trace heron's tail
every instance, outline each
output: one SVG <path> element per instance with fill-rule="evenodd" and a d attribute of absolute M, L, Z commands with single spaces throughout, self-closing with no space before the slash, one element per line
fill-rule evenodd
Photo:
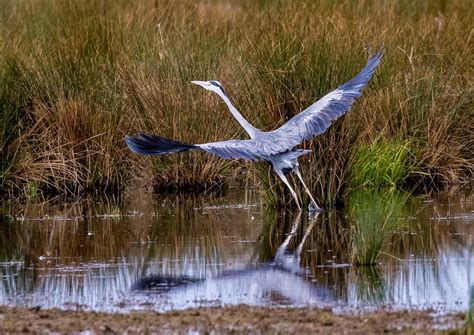
<path fill-rule="evenodd" d="M 131 150 L 139 154 L 146 155 L 162 154 L 182 152 L 200 148 L 198 146 L 177 141 L 154 135 L 144 133 L 140 132 L 137 136 L 130 136 L 126 135 L 125 140 L 126 143 Z"/>

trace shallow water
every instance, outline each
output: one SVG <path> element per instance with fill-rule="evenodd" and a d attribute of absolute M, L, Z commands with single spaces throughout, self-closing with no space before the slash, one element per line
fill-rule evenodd
<path fill-rule="evenodd" d="M 474 194 L 458 190 L 431 196 L 391 196 L 384 200 L 383 195 L 368 192 L 354 195 L 346 209 L 311 216 L 290 211 L 276 211 L 257 206 L 258 198 L 250 191 L 230 190 L 226 196 L 180 196 L 156 197 L 144 192 L 134 191 L 119 199 L 86 199 L 71 203 L 52 203 L 3 206 L 0 218 L 0 305 L 33 306 L 125 312 L 134 309 L 152 309 L 162 311 L 195 307 L 240 304 L 275 306 L 310 306 L 329 307 L 340 310 L 388 308 L 433 309 L 438 312 L 467 310 L 469 290 L 474 283 Z M 354 266 L 355 256 L 371 242 L 367 224 L 373 225 L 382 224 L 383 229 L 371 234 L 384 237 L 378 266 Z"/>

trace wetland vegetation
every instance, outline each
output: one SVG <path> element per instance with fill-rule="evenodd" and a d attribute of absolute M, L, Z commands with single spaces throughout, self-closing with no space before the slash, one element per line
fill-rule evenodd
<path fill-rule="evenodd" d="M 346 198 L 350 189 L 364 185 L 396 186 L 411 189 L 416 185 L 431 188 L 461 181 L 472 176 L 474 151 L 473 79 L 474 65 L 472 34 L 473 7 L 469 0 L 420 2 L 404 1 L 322 1 L 314 2 L 292 1 L 259 2 L 185 1 L 20 1 L 7 0 L 0 3 L 0 27 L 1 189 L 11 195 L 68 194 L 117 190 L 141 180 L 160 189 L 221 190 L 233 180 L 261 183 L 267 204 L 287 203 L 283 185 L 275 181 L 267 166 L 260 164 L 251 166 L 223 160 L 211 155 L 193 153 L 146 159 L 130 152 L 123 142 L 124 135 L 142 130 L 193 143 L 232 138 L 244 138 L 244 134 L 218 98 L 191 85 L 190 80 L 218 79 L 223 83 L 236 105 L 253 124 L 267 130 L 274 129 L 317 99 L 353 76 L 365 63 L 368 57 L 382 42 L 385 46 L 385 57 L 369 86 L 351 111 L 327 132 L 303 145 L 314 150 L 313 154 L 302 159 L 301 169 L 311 189 L 325 206 L 331 206 Z"/>
<path fill-rule="evenodd" d="M 474 37 L 472 27 L 474 8 L 469 0 L 305 1 L 196 1 L 6 0 L 0 2 L 0 198 L 26 198 L 27 202 L 3 201 L 0 214 L 0 305 L 27 307 L 0 307 L 1 331 L 15 331 L 20 327 L 66 331 L 77 330 L 78 319 L 87 324 L 80 329 L 106 331 L 123 315 L 68 312 L 42 309 L 54 308 L 128 313 L 124 317 L 161 322 L 175 318 L 170 329 L 183 329 L 183 323 L 202 330 L 212 329 L 214 315 L 223 315 L 223 333 L 241 325 L 225 313 L 250 313 L 250 329 L 266 331 L 288 316 L 290 321 L 276 330 L 342 331 L 354 320 L 357 330 L 368 332 L 366 318 L 378 330 L 436 331 L 434 318 L 426 311 L 457 313 L 447 328 L 473 333 L 473 197 L 471 188 L 413 196 L 412 191 L 440 189 L 472 179 L 474 168 Z M 314 151 L 300 160 L 300 169 L 310 189 L 324 208 L 338 208 L 313 216 L 276 208 L 295 204 L 268 164 L 228 161 L 200 152 L 146 158 L 132 153 L 123 142 L 124 135 L 144 131 L 191 143 L 246 137 L 219 98 L 188 83 L 192 80 L 219 79 L 242 114 L 259 129 L 272 130 L 357 73 L 383 42 L 386 55 L 355 107 L 325 133 L 301 145 Z M 305 307 L 301 309 L 271 309 L 277 317 L 260 324 L 268 306 Z M 196 309 L 160 315 L 130 312 L 135 309 L 166 311 L 185 308 Z M 378 312 L 347 316 L 334 314 L 373 308 Z M 208 309 L 225 303 L 258 306 Z M 381 311 L 383 306 L 410 310 L 406 312 Z M 64 324 L 55 324 L 58 313 L 66 318 Z M 128 329 L 130 321 L 116 327 Z M 145 189 L 156 191 L 152 197 Z M 49 195 L 73 196 L 54 198 Z"/>

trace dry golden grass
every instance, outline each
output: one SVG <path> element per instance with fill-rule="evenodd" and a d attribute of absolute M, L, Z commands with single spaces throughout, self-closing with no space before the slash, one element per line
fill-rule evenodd
<path fill-rule="evenodd" d="M 118 189 L 135 176 L 147 177 L 159 188 L 217 188 L 250 165 L 233 164 L 211 156 L 190 154 L 144 159 L 128 151 L 122 140 L 125 134 L 142 130 L 193 143 L 245 137 L 218 97 L 189 84 L 190 80 L 219 79 L 239 109 L 255 126 L 270 130 L 282 124 L 321 96 L 347 80 L 363 67 L 370 53 L 385 43 L 385 57 L 364 95 L 349 113 L 325 134 L 304 145 L 315 152 L 302 160 L 302 170 L 311 188 L 326 206 L 334 205 L 344 197 L 349 187 L 359 148 L 377 141 L 387 144 L 411 142 L 410 153 L 418 170 L 405 178 L 411 182 L 434 186 L 472 176 L 474 144 L 473 82 L 474 62 L 472 23 L 474 17 L 472 5 L 469 0 L 420 2 L 404 1 L 324 1 L 238 2 L 162 1 L 21 1 L 6 0 L 0 6 L 0 100 L 3 108 L 1 128 L 2 153 L 1 182 L 3 190 L 43 190 L 72 193 L 102 189 Z M 262 181 L 265 190 L 283 188 L 270 177 Z M 277 191 L 269 204 L 286 203 Z M 269 175 L 266 167 L 257 167 L 260 177 Z"/>

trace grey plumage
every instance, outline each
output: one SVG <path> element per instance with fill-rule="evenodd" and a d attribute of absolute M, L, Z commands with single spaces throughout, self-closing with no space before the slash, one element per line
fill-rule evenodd
<path fill-rule="evenodd" d="M 147 155 L 173 153 L 194 150 L 203 150 L 226 159 L 264 160 L 271 163 L 275 171 L 289 189 L 299 208 L 301 209 L 297 196 L 285 176 L 290 172 L 294 172 L 301 181 L 311 200 L 309 210 L 320 210 L 309 190 L 304 183 L 298 168 L 298 157 L 311 151 L 295 148 L 304 141 L 325 132 L 335 120 L 348 111 L 356 99 L 362 94 L 362 90 L 367 84 L 382 59 L 381 50 L 372 57 L 362 71 L 350 80 L 317 101 L 276 130 L 264 132 L 252 126 L 237 110 L 230 101 L 222 85 L 217 81 L 196 81 L 192 82 L 218 94 L 228 106 L 229 110 L 249 135 L 251 139 L 243 140 L 231 140 L 199 144 L 188 144 L 154 135 L 140 133 L 136 136 L 126 136 L 125 141 L 130 149 L 140 154 Z"/>

